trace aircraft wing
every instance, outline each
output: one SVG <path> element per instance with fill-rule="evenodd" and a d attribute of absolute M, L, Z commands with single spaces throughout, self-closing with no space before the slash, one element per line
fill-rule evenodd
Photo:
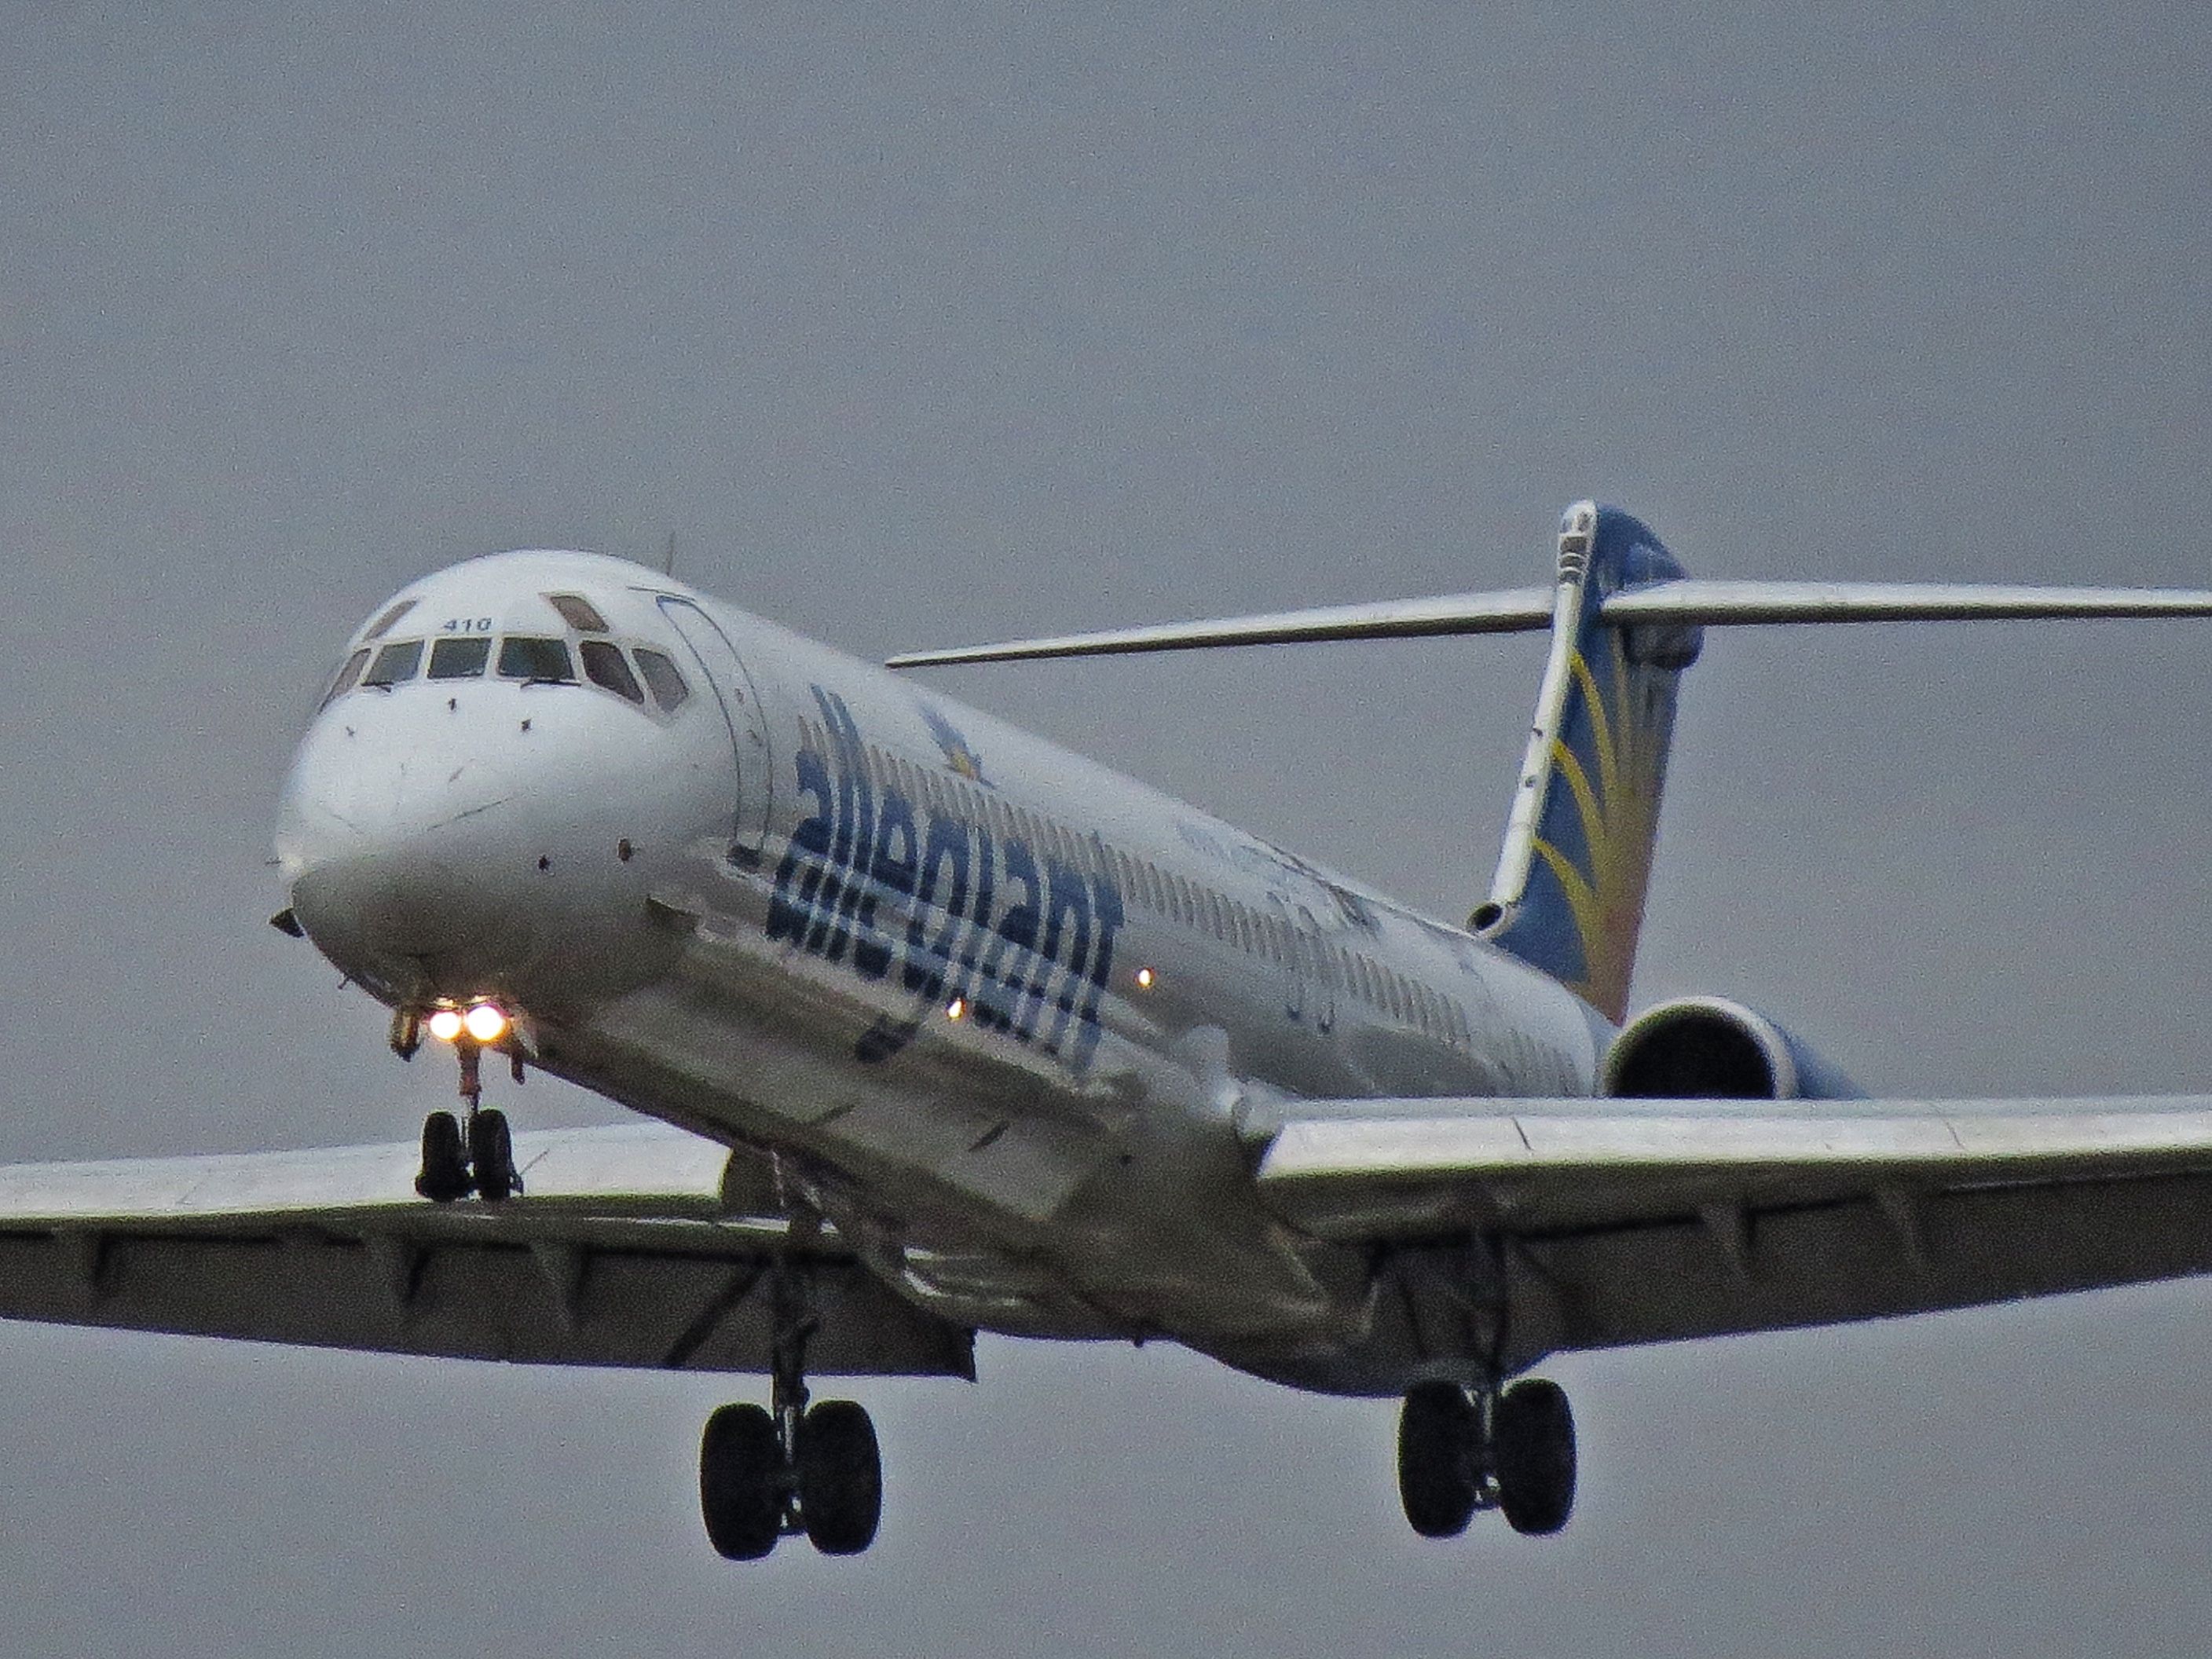
<path fill-rule="evenodd" d="M 526 1194 L 499 1204 L 430 1204 L 412 1191 L 419 1149 L 404 1144 L 306 1152 L 0 1167 L 0 1317 L 394 1352 L 543 1363 L 765 1373 L 770 1353 L 767 1269 L 781 1250 L 810 1276 L 821 1323 L 808 1348 L 809 1370 L 826 1374 L 973 1376 L 971 1333 L 915 1310 L 861 1267 L 834 1232 L 793 1226 L 785 1216 L 748 1213 L 727 1147 L 650 1122 L 604 1128 L 520 1133 L 513 1139 Z"/>
<path fill-rule="evenodd" d="M 1487 1236 L 1500 1240 L 1520 1348 L 1528 1354 L 1893 1316 L 2212 1272 L 2212 1097 L 2029 1100 L 1781 1103 L 1673 1100 L 1434 1100 L 1293 1102 L 1252 1128 L 1263 1201 L 1297 1228 L 1330 1239 L 1386 1246 Z"/>

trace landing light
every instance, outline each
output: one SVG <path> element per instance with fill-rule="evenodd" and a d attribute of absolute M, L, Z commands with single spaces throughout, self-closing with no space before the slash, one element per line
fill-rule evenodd
<path fill-rule="evenodd" d="M 1141 967 L 1136 971 L 1135 982 L 1139 988 L 1149 990 L 1155 983 L 1155 976 L 1152 969 L 1148 967 Z"/>
<path fill-rule="evenodd" d="M 428 1023 L 431 1035 L 438 1040 L 451 1042 L 459 1036 L 464 1027 L 463 1017 L 459 1012 L 450 1009 L 441 1009 L 432 1014 Z"/>
<path fill-rule="evenodd" d="M 966 1012 L 966 1004 L 963 998 L 955 997 L 946 1007 L 945 1012 L 947 1019 L 957 1022 L 963 1018 Z"/>
<path fill-rule="evenodd" d="M 495 1042 L 505 1033 L 508 1022 L 502 1012 L 491 1004 L 477 1004 L 469 1010 L 462 1023 L 469 1036 L 479 1042 L 488 1044 Z"/>

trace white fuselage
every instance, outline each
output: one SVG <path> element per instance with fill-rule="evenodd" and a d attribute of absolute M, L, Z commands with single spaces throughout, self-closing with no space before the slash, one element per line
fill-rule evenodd
<path fill-rule="evenodd" d="M 416 672 L 331 696 L 305 735 L 284 793 L 277 848 L 296 915 L 320 950 L 382 1000 L 400 1010 L 497 1000 L 532 1062 L 637 1109 L 753 1152 L 787 1199 L 815 1204 L 894 1286 L 938 1312 L 984 1329 L 1066 1336 L 1164 1336 L 1277 1375 L 1358 1351 L 1372 1285 L 1363 1261 L 1294 1233 L 1255 1202 L 1240 1125 L 1285 1097 L 1587 1095 L 1609 1026 L 1556 982 L 1455 927 L 1429 920 L 1169 798 L 957 703 L 623 562 L 574 553 L 514 553 L 468 562 L 406 589 L 411 605 L 374 641 L 349 645 L 350 678 L 375 677 L 386 647 L 424 642 Z M 689 693 L 664 708 L 639 649 L 675 664 Z"/>

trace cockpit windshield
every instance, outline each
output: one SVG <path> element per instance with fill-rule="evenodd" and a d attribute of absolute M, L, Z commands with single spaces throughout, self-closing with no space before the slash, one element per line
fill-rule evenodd
<path fill-rule="evenodd" d="M 432 680 L 449 680 L 479 678 L 487 672 L 492 644 L 488 636 L 441 638 L 433 645 L 428 677 Z"/>
<path fill-rule="evenodd" d="M 586 639 L 578 643 L 556 636 L 467 633 L 426 640 L 401 640 L 356 649 L 337 672 L 321 706 L 326 708 L 352 690 L 371 688 L 387 692 L 422 677 L 433 683 L 480 680 L 492 675 L 525 686 L 587 684 L 642 710 L 672 715 L 690 698 L 691 690 L 670 655 L 641 643 L 623 644 L 610 639 Z"/>
<path fill-rule="evenodd" d="M 423 652 L 423 641 L 416 640 L 395 642 L 386 646 L 378 652 L 362 684 L 386 689 L 415 678 L 420 666 Z"/>
<path fill-rule="evenodd" d="M 564 684 L 574 682 L 575 676 L 566 641 L 556 638 L 509 636 L 501 641 L 498 659 L 498 673 L 501 678 L 532 682 Z"/>
<path fill-rule="evenodd" d="M 645 695 L 621 650 L 607 641 L 586 640 L 579 647 L 586 673 L 592 683 L 613 692 L 635 705 L 643 703 Z"/>

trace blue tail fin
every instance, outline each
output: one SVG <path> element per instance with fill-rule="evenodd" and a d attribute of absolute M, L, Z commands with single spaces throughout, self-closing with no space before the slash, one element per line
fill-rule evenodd
<path fill-rule="evenodd" d="M 1617 1024 L 1625 1013 L 1652 858 L 1680 674 L 1696 659 L 1702 640 L 1698 629 L 1673 625 L 1618 628 L 1598 621 L 1598 606 L 1621 586 L 1681 576 L 1680 568 L 1648 527 L 1625 512 L 1585 501 L 1570 508 L 1562 521 L 1552 648 L 1500 861 L 1489 898 L 1471 917 L 1471 925 L 1502 947 L 1556 977 Z"/>

